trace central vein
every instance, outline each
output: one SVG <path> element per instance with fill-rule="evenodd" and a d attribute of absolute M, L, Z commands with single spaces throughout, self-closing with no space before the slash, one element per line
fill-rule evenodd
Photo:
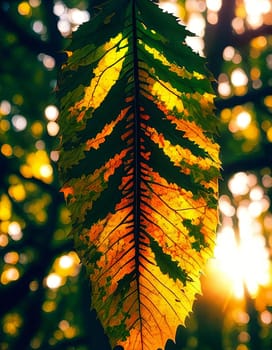
<path fill-rule="evenodd" d="M 141 201 L 141 157 L 140 153 L 141 151 L 140 146 L 141 141 L 140 130 L 140 93 L 139 70 L 138 46 L 137 29 L 137 17 L 136 0 L 132 0 L 132 37 L 133 59 L 133 69 L 134 91 L 134 103 L 133 107 L 134 119 L 134 227 L 135 249 L 135 263 L 137 286 L 139 313 L 140 328 L 142 328 L 141 312 L 140 287 L 140 281 L 139 283 L 140 274 L 139 270 L 140 266 L 140 238 L 141 224 L 140 220 L 141 216 L 141 209 L 140 205 Z"/>

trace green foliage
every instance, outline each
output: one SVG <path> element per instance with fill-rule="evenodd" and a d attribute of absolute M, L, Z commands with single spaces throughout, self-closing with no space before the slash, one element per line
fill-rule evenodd
<path fill-rule="evenodd" d="M 0 348 L 11 350 L 47 349 L 107 350 L 111 348 L 95 312 L 90 310 L 90 291 L 85 271 L 78 262 L 69 234 L 70 228 L 69 213 L 65 207 L 57 177 L 56 164 L 58 153 L 56 149 L 58 142 L 54 136 L 48 132 L 49 126 L 57 126 L 45 117 L 45 109 L 50 105 L 56 105 L 55 91 L 57 72 L 63 61 L 63 48 L 67 46 L 71 29 L 76 30 L 77 23 L 69 23 L 78 20 L 79 9 L 89 13 L 92 19 L 99 14 L 102 0 L 41 0 L 0 1 L 0 59 L 0 256 Z M 251 6 L 244 7 L 245 2 L 237 2 L 224 0 L 218 12 L 209 8 L 220 2 L 181 0 L 170 2 L 162 0 L 161 5 L 167 6 L 177 4 L 176 13 L 191 30 L 198 29 L 209 66 L 216 79 L 219 97 L 216 101 L 220 132 L 221 157 L 223 162 L 223 180 L 221 184 L 221 204 L 225 203 L 231 212 L 240 213 L 239 206 L 248 203 L 248 208 L 271 201 L 271 146 L 272 134 L 271 111 L 271 19 L 269 5 L 271 1 L 251 2 Z M 244 309 L 239 308 L 237 300 L 233 301 L 232 286 L 226 284 L 226 276 L 221 269 L 219 275 L 208 272 L 202 280 L 204 295 L 198 297 L 194 307 L 194 312 L 184 327 L 178 327 L 174 340 L 166 343 L 165 350 L 223 350 L 242 347 L 271 350 L 271 323 L 266 323 L 271 314 L 271 285 L 261 289 L 253 301 L 243 302 Z M 271 251 L 271 215 L 268 208 L 249 226 L 260 229 Z M 201 231 L 202 223 L 192 225 L 191 220 L 185 220 L 184 225 L 194 241 L 192 248 L 197 251 L 207 246 Z M 192 78 L 175 80 L 177 90 L 190 94 L 195 83 L 204 92 L 209 84 L 209 80 Z M 237 171 L 243 179 L 251 180 L 246 194 L 236 196 L 228 188 L 229 180 Z M 156 126 L 168 140 L 172 135 L 171 143 L 177 144 L 175 125 L 164 127 L 165 120 L 156 120 Z M 77 68 L 81 73 L 82 87 L 76 91 L 77 97 L 84 95 L 84 88 L 91 79 L 82 66 Z M 238 87 L 231 81 L 232 73 L 237 68 L 243 69 L 246 79 Z M 204 121 L 191 99 L 183 97 L 184 109 L 191 108 L 194 118 L 199 114 L 199 123 Z M 237 234 L 239 230 L 236 224 L 240 219 L 235 215 L 221 218 L 222 227 L 233 222 L 233 228 Z M 133 274 L 129 274 L 118 284 L 117 293 L 125 294 Z M 175 76 L 175 72 L 166 72 L 156 64 L 156 72 L 164 81 Z M 63 284 L 55 288 L 48 287 L 48 278 L 53 273 Z M 146 38 L 150 47 L 161 45 L 161 38 L 153 35 Z M 208 175 L 202 178 L 195 164 L 190 167 L 197 181 L 208 181 Z M 235 265 L 233 270 L 238 271 L 237 266 L 251 266 L 258 243 L 250 253 L 250 263 L 243 262 Z M 95 249 L 87 253 L 93 264 L 100 260 L 101 254 Z M 263 197 L 258 201 L 252 199 L 258 188 L 263 191 Z M 150 18 L 157 31 L 168 29 Z M 224 241 L 222 258 L 227 256 L 229 241 Z M 147 65 L 153 65 L 153 61 L 148 53 L 143 57 Z M 245 122 L 241 127 L 239 114 L 247 111 Z M 192 150 L 202 157 L 206 154 L 196 145 Z M 107 209 L 101 206 L 93 214 L 96 218 Z M 164 174 L 167 178 L 172 172 L 164 161 Z M 183 138 L 183 145 L 191 149 L 193 143 Z M 78 149 L 79 153 L 75 156 L 80 162 L 85 151 Z M 67 91 L 79 84 L 71 79 Z M 94 39 L 103 44 L 103 37 L 96 35 Z M 257 277 L 262 274 L 249 272 L 250 277 Z M 245 181 L 235 188 L 244 189 Z M 167 255 L 160 263 L 163 270 Z M 233 263 L 233 249 L 228 257 Z M 70 261 L 73 267 L 63 268 Z M 254 17 L 249 14 L 254 5 Z M 210 125 L 200 125 L 206 131 Z M 117 93 L 112 95 L 112 99 L 119 98 Z M 86 217 L 91 225 L 93 217 Z M 113 113 L 118 112 L 113 102 Z M 243 17 L 235 18 L 242 11 Z M 210 168 L 215 177 L 217 171 Z M 215 200 L 208 205 L 217 205 Z M 250 321 L 241 325 L 241 320 Z M 80 36 L 76 41 L 81 45 Z M 159 159 L 163 152 L 160 148 Z M 101 164 L 106 160 L 101 157 Z M 255 302 L 258 306 L 256 313 Z"/>

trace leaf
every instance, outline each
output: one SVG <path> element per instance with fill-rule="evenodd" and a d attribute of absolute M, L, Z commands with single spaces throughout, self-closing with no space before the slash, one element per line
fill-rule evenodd
<path fill-rule="evenodd" d="M 152 350 L 163 347 L 168 338 L 174 338 L 177 325 L 184 323 L 191 310 L 195 295 L 201 292 L 199 276 L 213 250 L 217 217 L 217 183 L 220 165 L 218 157 L 219 148 L 212 138 L 216 128 L 216 122 L 213 112 L 213 91 L 206 72 L 204 59 L 191 51 L 184 42 L 188 32 L 170 15 L 161 11 L 155 4 L 148 0 L 110 0 L 105 3 L 90 22 L 82 26 L 75 34 L 69 49 L 69 58 L 63 67 L 60 81 L 61 113 L 59 118 L 61 139 L 60 170 L 63 182 L 63 188 L 71 213 L 76 247 L 83 263 L 87 268 L 92 284 L 92 303 L 113 346 L 120 344 L 127 350 Z"/>

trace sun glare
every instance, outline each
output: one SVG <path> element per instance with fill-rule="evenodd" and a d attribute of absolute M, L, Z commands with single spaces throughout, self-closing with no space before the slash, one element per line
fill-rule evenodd
<path fill-rule="evenodd" d="M 269 209 L 270 203 L 269 199 L 266 197 L 263 188 L 258 183 L 257 177 L 253 174 L 249 174 L 241 172 L 234 175 L 230 180 L 228 185 L 234 199 L 232 200 L 226 195 L 221 196 L 219 200 L 219 207 L 222 217 L 222 226 L 218 233 L 215 255 L 214 266 L 220 274 L 224 274 L 231 287 L 234 296 L 239 299 L 244 298 L 245 287 L 252 297 L 256 297 L 260 287 L 270 284 L 270 269 L 269 250 L 266 244 L 263 232 L 263 227 L 258 218 Z"/>
<path fill-rule="evenodd" d="M 244 297 L 244 288 L 246 288 L 252 297 L 256 296 L 261 285 L 267 285 L 269 282 L 269 254 L 265 244 L 264 238 L 258 229 L 258 226 L 246 209 L 243 214 L 244 218 L 240 219 L 239 236 L 231 226 L 225 226 L 218 234 L 217 245 L 215 251 L 215 263 L 218 269 L 224 273 L 232 287 L 232 291 L 235 297 L 240 299 Z"/>

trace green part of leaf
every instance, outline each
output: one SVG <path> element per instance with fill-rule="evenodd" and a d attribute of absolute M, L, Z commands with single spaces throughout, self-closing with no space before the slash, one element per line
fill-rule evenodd
<path fill-rule="evenodd" d="M 153 252 L 155 255 L 155 260 L 160 269 L 162 273 L 167 274 L 168 274 L 175 282 L 178 278 L 185 286 L 188 281 L 192 282 L 192 278 L 189 276 L 187 272 L 180 267 L 176 261 L 173 261 L 171 255 L 164 253 L 163 250 L 154 238 L 150 236 L 149 238 L 150 240 L 150 247 Z"/>
<path fill-rule="evenodd" d="M 202 251 L 200 250 L 209 246 L 209 244 L 205 241 L 205 237 L 201 231 L 202 226 L 203 228 L 203 223 L 201 223 L 198 225 L 194 225 L 190 220 L 186 219 L 182 221 L 184 225 L 188 230 L 188 232 L 189 236 L 194 237 L 195 241 L 192 244 L 192 248 L 198 251 Z"/>
<path fill-rule="evenodd" d="M 193 188 L 194 190 L 195 198 L 199 198 L 201 192 L 206 192 L 205 186 L 198 182 L 194 182 L 194 180 L 192 176 L 182 173 L 180 168 L 176 166 L 171 162 L 169 158 L 165 156 L 162 149 L 157 148 L 153 143 L 153 142 L 146 138 L 146 143 L 151 151 L 150 159 L 150 163 L 153 169 L 159 173 L 162 177 L 168 179 L 171 183 L 182 184 L 182 187 L 188 191 L 189 191 Z"/>
<path fill-rule="evenodd" d="M 191 150 L 194 155 L 202 157 L 208 157 L 208 153 L 203 149 L 199 147 L 196 143 L 184 137 L 185 133 L 181 131 L 177 132 L 175 125 L 170 122 L 165 116 L 163 112 L 157 108 L 153 101 L 143 98 L 142 104 L 145 109 L 150 115 L 150 121 L 154 127 L 158 130 L 158 132 L 163 134 L 172 144 L 177 144 L 183 147 Z"/>

